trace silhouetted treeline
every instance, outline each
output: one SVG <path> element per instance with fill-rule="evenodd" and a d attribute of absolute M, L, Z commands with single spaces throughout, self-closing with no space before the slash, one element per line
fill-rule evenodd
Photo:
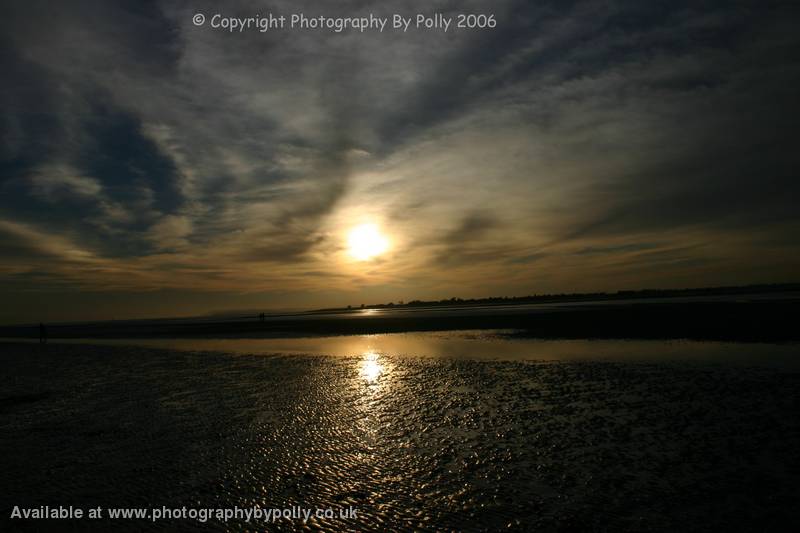
<path fill-rule="evenodd" d="M 366 309 L 376 309 L 406 307 L 424 307 L 474 305 L 507 305 L 533 303 L 551 303 L 583 301 L 651 298 L 704 296 L 721 296 L 800 291 L 800 283 L 783 283 L 781 284 L 762 284 L 742 286 L 709 287 L 703 288 L 622 290 L 614 292 L 575 293 L 537 294 L 509 297 L 504 296 L 494 297 L 465 299 L 454 297 L 447 299 L 428 301 L 418 300 L 361 305 L 357 308 Z M 352 305 L 347 308 L 352 309 Z"/>

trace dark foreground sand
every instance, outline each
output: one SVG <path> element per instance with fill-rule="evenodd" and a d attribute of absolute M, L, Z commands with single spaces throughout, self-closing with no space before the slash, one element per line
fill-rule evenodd
<path fill-rule="evenodd" d="M 796 371 L 682 364 L 585 362 L 502 362 L 442 359 L 233 355 L 105 346 L 3 344 L 0 351 L 0 531 L 273 530 L 277 529 L 386 530 L 667 531 L 791 531 L 800 529 L 800 417 L 800 375 Z M 10 521 L 13 506 L 60 505 L 86 507 L 290 507 L 357 507 L 357 520 L 283 521 L 277 524 L 122 521 Z"/>

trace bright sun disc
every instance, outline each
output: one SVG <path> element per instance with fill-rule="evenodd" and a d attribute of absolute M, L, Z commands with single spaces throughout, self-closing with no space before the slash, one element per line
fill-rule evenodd
<path fill-rule="evenodd" d="M 367 260 L 375 257 L 385 252 L 388 248 L 388 241 L 380 232 L 374 224 L 363 224 L 352 229 L 348 236 L 348 250 L 350 255 L 354 258 L 361 261 Z"/>

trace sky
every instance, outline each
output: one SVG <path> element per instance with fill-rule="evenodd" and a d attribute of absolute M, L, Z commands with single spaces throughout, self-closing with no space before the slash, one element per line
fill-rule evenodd
<path fill-rule="evenodd" d="M 787 2 L 741 1 L 469 1 L 371 2 L 207 1 L 53 2 L 4 1 L 0 38 L 0 322 L 182 316 L 237 310 L 297 309 L 407 300 L 649 288 L 675 288 L 798 281 L 800 224 L 797 132 L 800 103 L 800 7 Z M 336 17 L 492 13 L 496 27 L 368 31 L 286 28 L 232 33 L 211 26 L 211 17 L 258 17 L 268 14 Z M 369 259 L 353 256 L 349 235 L 358 227 L 378 233 L 384 246 Z"/>

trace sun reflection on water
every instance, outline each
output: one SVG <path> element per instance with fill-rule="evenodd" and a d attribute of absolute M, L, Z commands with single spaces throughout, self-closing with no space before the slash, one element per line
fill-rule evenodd
<path fill-rule="evenodd" d="M 367 383 L 371 384 L 377 382 L 384 370 L 383 366 L 379 360 L 379 355 L 376 351 L 369 349 L 362 354 L 362 358 L 360 370 L 360 375 Z"/>

